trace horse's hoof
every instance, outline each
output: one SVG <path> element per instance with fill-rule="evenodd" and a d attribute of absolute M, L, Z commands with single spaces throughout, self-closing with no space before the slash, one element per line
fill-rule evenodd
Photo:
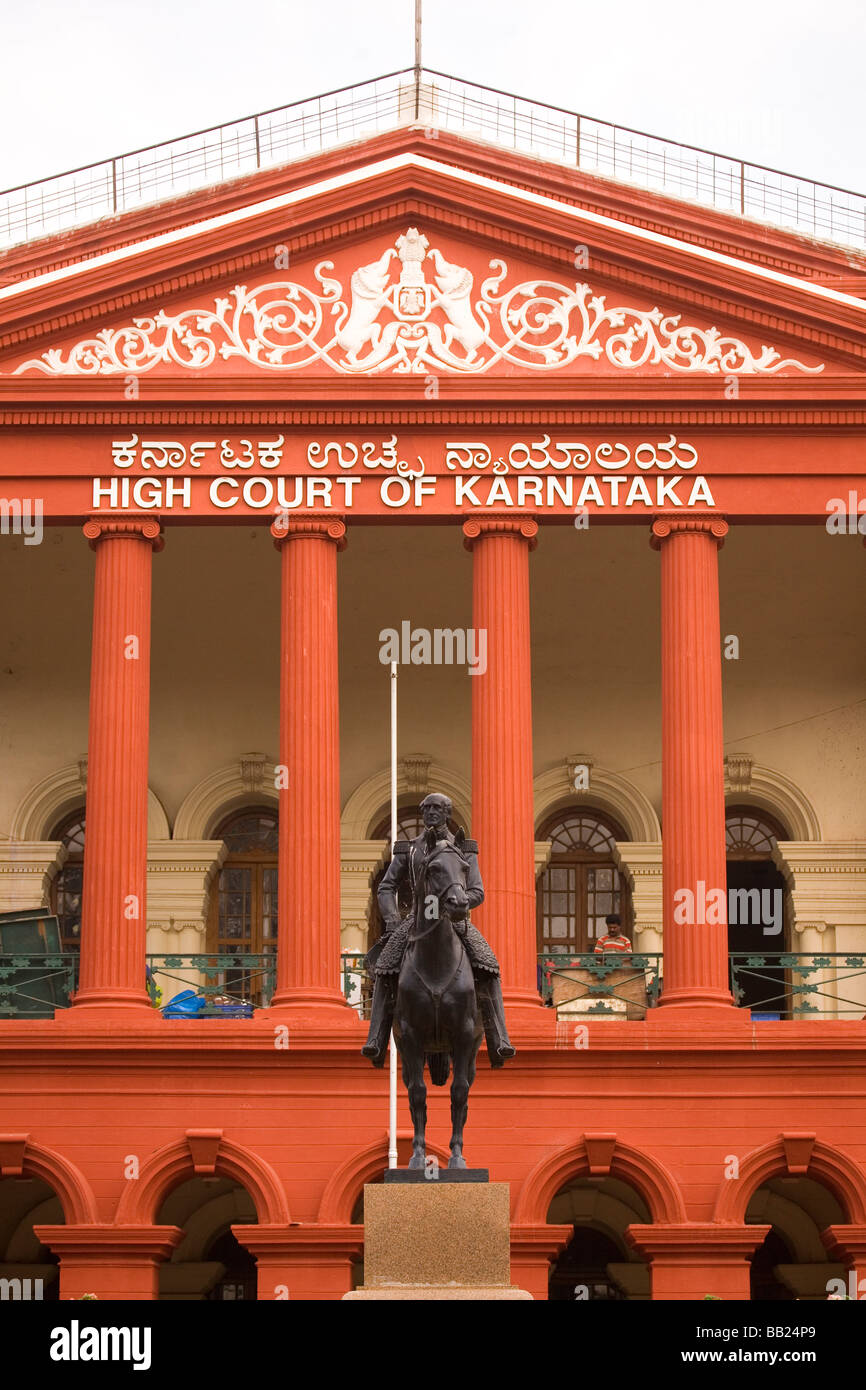
<path fill-rule="evenodd" d="M 424 1170 L 426 1163 L 426 1156 L 423 1154 L 413 1154 L 409 1161 L 408 1166 L 409 1170 Z"/>
<path fill-rule="evenodd" d="M 467 1169 L 467 1164 L 465 1158 L 461 1155 L 452 1155 L 447 1166 L 449 1170 L 458 1169 Z"/>

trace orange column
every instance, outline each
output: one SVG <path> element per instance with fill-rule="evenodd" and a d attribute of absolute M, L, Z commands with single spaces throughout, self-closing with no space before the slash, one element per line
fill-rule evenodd
<path fill-rule="evenodd" d="M 282 1300 L 317 1301 L 341 1300 L 352 1288 L 352 1266 L 363 1261 L 364 1226 L 303 1224 L 297 1223 L 290 1228 L 275 1225 L 233 1226 L 232 1230 L 239 1242 L 256 1257 L 258 1278 L 257 1295 L 259 1301 Z"/>
<path fill-rule="evenodd" d="M 846 1266 L 845 1287 L 845 1296 L 855 1301 L 866 1301 L 866 1223 L 829 1226 L 820 1233 L 821 1239 L 831 1259 L 837 1260 Z"/>
<path fill-rule="evenodd" d="M 694 1223 L 631 1225 L 626 1230 L 627 1242 L 650 1260 L 652 1297 L 654 1301 L 698 1301 L 709 1295 L 724 1301 L 749 1301 L 750 1295 L 751 1259 L 771 1228 L 767 1225 Z"/>
<path fill-rule="evenodd" d="M 159 521 L 100 516 L 86 521 L 83 531 L 96 555 L 94 587 L 80 975 L 74 1006 L 134 1006 L 151 1011 L 145 985 L 145 956 L 151 596 L 152 552 L 162 548 Z"/>
<path fill-rule="evenodd" d="M 479 841 L 479 861 L 485 888 L 485 903 L 474 915 L 500 959 L 504 1000 L 512 1019 L 516 1009 L 531 1009 L 534 1021 L 541 1004 L 537 989 L 529 575 L 529 554 L 536 544 L 537 524 L 526 517 L 474 517 L 463 525 L 465 543 L 473 556 L 473 625 L 477 634 L 486 634 L 486 671 L 472 676 L 472 835 Z"/>
<path fill-rule="evenodd" d="M 723 736 L 718 568 L 717 552 L 729 527 L 719 516 L 684 518 L 658 518 L 652 525 L 652 545 L 661 551 L 662 703 L 662 805 L 664 977 L 661 1005 L 734 1005 L 728 984 Z"/>
<path fill-rule="evenodd" d="M 574 1234 L 574 1226 L 538 1224 L 534 1225 L 512 1225 L 510 1243 L 511 1269 L 511 1284 L 528 1292 L 538 1301 L 548 1301 L 551 1267 Z"/>
<path fill-rule="evenodd" d="M 124 1301 L 157 1301 L 159 1294 L 159 1265 L 170 1258 L 173 1250 L 182 1242 L 185 1232 L 174 1226 L 144 1225 L 127 1226 L 74 1224 L 70 1225 L 40 1225 L 33 1227 L 38 1239 L 60 1257 L 60 1301 L 79 1300 L 88 1293 L 96 1295 L 99 1300 Z"/>
<path fill-rule="evenodd" d="M 281 553 L 281 601 L 278 928 L 277 981 L 272 1006 L 289 1006 L 301 1013 L 326 1008 L 333 1021 L 358 1022 L 340 990 L 340 840 L 337 587 L 337 551 L 345 547 L 345 526 L 339 518 L 280 517 L 270 530 Z"/>

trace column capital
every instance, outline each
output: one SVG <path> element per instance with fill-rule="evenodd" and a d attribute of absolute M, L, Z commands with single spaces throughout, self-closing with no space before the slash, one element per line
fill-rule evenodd
<path fill-rule="evenodd" d="M 771 1228 L 768 1224 L 689 1222 L 683 1223 L 630 1224 L 625 1231 L 627 1243 L 650 1259 L 682 1260 L 687 1263 L 696 1262 L 708 1255 L 733 1261 L 748 1259 L 765 1238 Z"/>
<path fill-rule="evenodd" d="M 659 550 L 663 541 L 676 534 L 691 533 L 701 533 L 710 535 L 717 540 L 720 550 L 729 529 L 727 521 L 717 513 L 685 516 L 658 516 L 653 520 L 651 528 L 650 544 L 653 549 Z"/>
<path fill-rule="evenodd" d="M 91 516 L 84 524 L 82 530 L 92 549 L 96 549 L 99 542 L 106 539 L 129 538 L 149 540 L 155 553 L 161 551 L 164 546 L 161 523 L 157 517 L 124 516 L 113 514 L 107 515 Z"/>
<path fill-rule="evenodd" d="M 132 1261 L 167 1260 L 184 1238 L 184 1231 L 172 1225 L 140 1224 L 119 1226 L 112 1223 L 84 1224 L 64 1225 L 41 1224 L 33 1229 L 41 1241 L 62 1258 L 69 1255 L 80 1257 L 120 1257 Z"/>
<path fill-rule="evenodd" d="M 820 1238 L 828 1253 L 832 1258 L 849 1265 L 854 1263 L 861 1264 L 866 1262 L 866 1224 L 862 1223 L 832 1225 L 820 1232 Z"/>
<path fill-rule="evenodd" d="M 302 514 L 300 515 L 279 515 L 271 526 L 270 530 L 276 548 L 280 549 L 285 542 L 295 539 L 318 539 L 334 542 L 339 552 L 346 547 L 346 527 L 342 518 L 317 515 Z"/>
<path fill-rule="evenodd" d="M 534 518 L 525 514 L 502 514 L 497 513 L 472 516 L 463 523 L 464 545 L 467 550 L 472 550 L 474 542 L 483 536 L 498 535 L 509 535 L 526 540 L 531 551 L 537 544 L 538 526 Z"/>
<path fill-rule="evenodd" d="M 308 1223 L 252 1225 L 235 1224 L 231 1229 L 239 1243 L 257 1257 L 274 1256 L 305 1262 L 311 1257 L 356 1258 L 363 1256 L 364 1242 L 364 1225 L 352 1225 Z"/>

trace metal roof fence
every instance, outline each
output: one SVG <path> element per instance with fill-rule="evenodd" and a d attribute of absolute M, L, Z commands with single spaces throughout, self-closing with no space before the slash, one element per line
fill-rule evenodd
<path fill-rule="evenodd" d="M 823 184 L 472 83 L 433 70 L 409 68 L 253 115 L 0 192 L 0 247 L 19 244 L 159 202 L 411 124 L 454 132 L 511 150 L 831 242 L 866 248 L 866 195 Z"/>

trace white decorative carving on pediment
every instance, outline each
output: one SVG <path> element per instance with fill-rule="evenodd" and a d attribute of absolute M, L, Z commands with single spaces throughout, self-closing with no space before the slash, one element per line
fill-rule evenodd
<path fill-rule="evenodd" d="M 477 298 L 473 299 L 474 276 L 467 267 L 449 263 L 417 228 L 408 228 L 378 259 L 353 270 L 346 299 L 342 282 L 328 275 L 334 262 L 320 261 L 313 270 L 320 290 L 284 279 L 249 287 L 239 285 L 210 306 L 135 318 L 129 325 L 100 331 L 68 349 L 53 349 L 20 365 L 15 371 L 78 376 L 142 373 L 164 364 L 201 371 L 218 359 L 242 359 L 262 369 L 284 372 L 324 364 L 343 374 L 448 372 L 480 376 L 498 363 L 536 371 L 556 370 L 586 358 L 626 370 L 656 365 L 675 372 L 720 375 L 772 374 L 788 368 L 816 374 L 824 368 L 785 358 L 765 344 L 757 355 L 746 343 L 717 329 L 682 323 L 682 314 L 622 306 L 612 307 L 587 284 L 534 279 L 507 288 L 507 261 L 493 258 Z"/>

